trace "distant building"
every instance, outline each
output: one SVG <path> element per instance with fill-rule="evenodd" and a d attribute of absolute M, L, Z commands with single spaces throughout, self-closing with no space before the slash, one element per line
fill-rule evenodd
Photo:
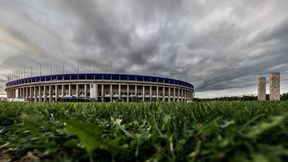
<path fill-rule="evenodd" d="M 179 80 L 167 78 L 151 76 L 124 74 L 113 74 L 97 73 L 93 74 L 89 73 L 81 73 L 77 74 L 66 74 L 48 75 L 25 78 L 8 82 L 6 85 L 7 98 L 17 98 L 24 99 L 31 102 L 62 101 L 66 99 L 83 99 L 92 101 L 109 102 L 121 101 L 128 102 L 162 101 L 167 102 L 184 102 L 193 100 L 194 94 L 194 86 L 187 82 Z"/>
<path fill-rule="evenodd" d="M 7 98 L 1 97 L 0 98 L 0 102 L 6 102 L 7 100 Z"/>

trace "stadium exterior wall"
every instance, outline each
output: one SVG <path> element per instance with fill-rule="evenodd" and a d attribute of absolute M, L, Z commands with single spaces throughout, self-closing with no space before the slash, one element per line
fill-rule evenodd
<path fill-rule="evenodd" d="M 86 99 L 95 101 L 108 102 L 120 101 L 129 102 L 159 101 L 174 102 L 184 102 L 193 100 L 194 94 L 194 86 L 188 82 L 167 78 L 151 76 L 124 74 L 104 74 L 98 73 L 94 74 L 88 73 L 82 74 L 64 74 L 48 75 L 25 78 L 8 82 L 6 85 L 7 98 L 20 98 L 32 102 L 47 102 L 45 101 L 53 102 L 62 101 L 66 98 L 72 97 L 76 99 Z"/>

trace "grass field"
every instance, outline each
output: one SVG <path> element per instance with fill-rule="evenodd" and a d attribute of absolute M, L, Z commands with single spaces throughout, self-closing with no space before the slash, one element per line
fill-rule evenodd
<path fill-rule="evenodd" d="M 288 161 L 288 102 L 233 102 L 205 102 L 183 103 L 0 103 L 0 161 L 102 161 L 214 161 L 246 162 L 244 161 L 263 162 L 269 161 L 273 162 Z"/>

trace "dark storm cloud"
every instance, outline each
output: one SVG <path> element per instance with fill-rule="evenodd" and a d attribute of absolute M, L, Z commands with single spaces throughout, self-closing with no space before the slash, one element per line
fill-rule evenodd
<path fill-rule="evenodd" d="M 34 73 L 39 73 L 39 65 L 43 68 L 43 73 L 49 74 L 51 67 L 54 73 L 62 73 L 65 64 L 65 72 L 102 72 L 135 73 L 163 76 L 186 80 L 195 84 L 198 92 L 205 91 L 223 90 L 226 94 L 220 95 L 233 95 L 234 88 L 239 88 L 248 93 L 245 89 L 255 89 L 258 75 L 261 74 L 266 75 L 272 71 L 283 71 L 284 84 L 287 84 L 287 72 L 288 49 L 287 45 L 288 39 L 288 17 L 286 13 L 288 2 L 284 0 L 242 0 L 238 1 L 224 0 L 215 1 L 197 0 L 192 1 L 186 0 L 135 0 L 117 1 L 95 0 L 52 0 L 10 1 L 0 0 L 0 30 L 0 67 L 4 70 L 0 73 L 2 80 L 7 75 L 20 68 L 32 66 Z M 237 90 L 237 94 L 242 91 Z"/>

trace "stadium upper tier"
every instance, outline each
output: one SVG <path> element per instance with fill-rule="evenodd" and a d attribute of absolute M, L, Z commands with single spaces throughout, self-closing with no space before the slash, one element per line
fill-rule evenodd
<path fill-rule="evenodd" d="M 9 81 L 6 85 L 7 98 L 12 99 L 24 99 L 25 101 L 36 102 L 74 100 L 82 101 L 84 100 L 106 102 L 123 101 L 128 102 L 161 101 L 174 101 L 185 102 L 193 99 L 194 93 L 194 86 L 187 82 L 174 79 L 161 77 L 140 75 L 124 74 L 91 73 L 80 73 L 76 74 L 61 74 L 37 76 L 19 79 L 17 80 Z"/>
<path fill-rule="evenodd" d="M 97 73 L 81 73 L 77 74 L 59 74 L 49 75 L 37 76 L 29 77 L 11 81 L 6 84 L 6 87 L 14 86 L 16 85 L 30 83 L 43 82 L 61 80 L 117 80 L 126 81 L 124 80 L 131 81 L 140 81 L 149 82 L 162 83 L 178 85 L 184 86 L 188 88 L 193 88 L 195 87 L 191 84 L 187 82 L 179 80 L 168 78 L 152 76 L 141 75 L 125 74 L 117 74 Z"/>

